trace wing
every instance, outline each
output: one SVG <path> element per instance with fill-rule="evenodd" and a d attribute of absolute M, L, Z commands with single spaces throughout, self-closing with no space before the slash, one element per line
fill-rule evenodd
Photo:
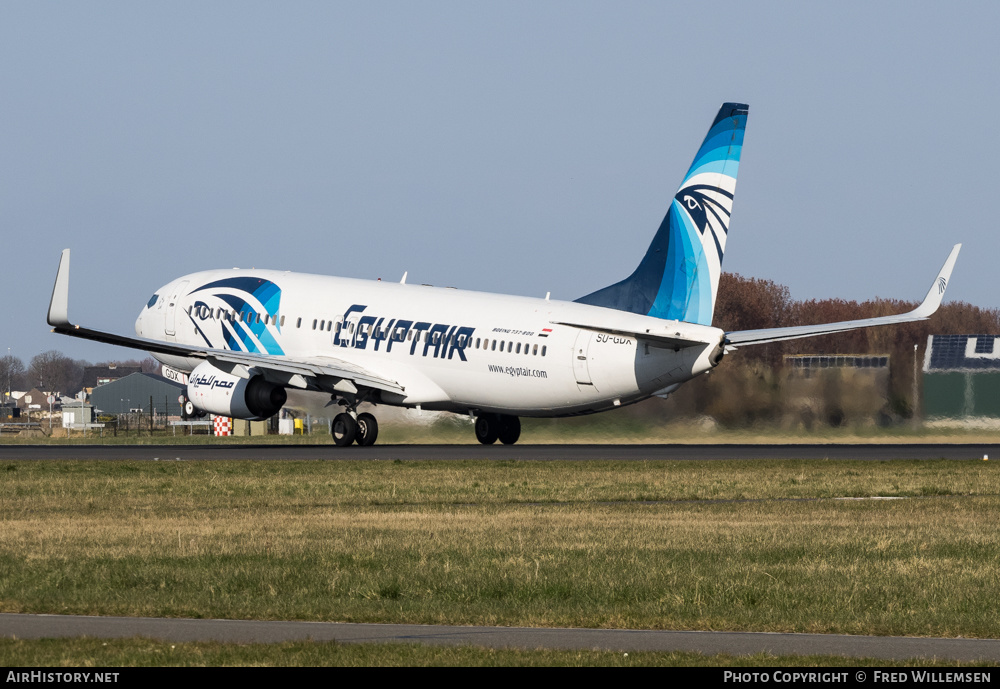
<path fill-rule="evenodd" d="M 923 302 L 914 310 L 903 314 L 825 324 L 727 332 L 725 342 L 728 348 L 786 340 L 817 336 L 856 329 L 884 325 L 889 325 L 928 319 L 940 305 L 962 244 L 956 244 L 930 288 Z"/>
<path fill-rule="evenodd" d="M 398 382 L 348 362 L 332 357 L 325 357 L 308 360 L 285 356 L 272 356 L 199 347 L 119 335 L 85 328 L 71 323 L 68 316 L 70 249 L 65 249 L 62 253 L 46 320 L 54 332 L 66 335 L 149 352 L 205 360 L 225 370 L 232 370 L 237 367 L 255 368 L 275 382 L 299 388 L 354 393 L 363 388 L 403 393 L 405 388 Z"/>

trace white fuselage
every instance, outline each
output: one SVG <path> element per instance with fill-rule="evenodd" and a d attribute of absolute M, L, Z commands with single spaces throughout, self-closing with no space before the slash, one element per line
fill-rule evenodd
<path fill-rule="evenodd" d="M 382 393 L 379 401 L 386 404 L 458 412 L 492 412 L 524 416 L 559 416 L 596 412 L 637 401 L 682 383 L 714 367 L 721 358 L 721 329 L 660 319 L 577 303 L 433 287 L 265 270 L 230 270 L 204 271 L 182 277 L 162 287 L 135 322 L 140 337 L 207 348 L 249 352 L 316 362 L 343 361 L 400 384 L 403 393 Z M 662 331 L 667 324 L 672 334 L 705 344 L 675 349 L 641 337 L 642 332 Z M 162 363 L 189 373 L 203 360 L 154 354 Z M 559 325 L 568 321 L 588 327 Z M 263 285 L 254 296 L 253 285 Z"/>

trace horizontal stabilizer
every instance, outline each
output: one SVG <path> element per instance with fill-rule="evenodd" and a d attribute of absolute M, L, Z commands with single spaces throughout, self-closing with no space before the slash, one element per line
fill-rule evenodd
<path fill-rule="evenodd" d="M 699 346 L 703 346 L 710 343 L 703 340 L 686 337 L 679 333 L 673 334 L 669 333 L 667 327 L 634 329 L 602 326 L 588 323 L 579 322 L 551 321 L 556 325 L 562 325 L 622 337 L 633 337 L 647 342 L 655 346 L 676 349 Z"/>
<path fill-rule="evenodd" d="M 903 314 L 825 324 L 728 332 L 725 341 L 727 347 L 732 348 L 747 345 L 818 336 L 856 329 L 924 320 L 930 317 L 940 306 L 962 244 L 956 244 L 931 286 L 923 302 L 916 309 Z"/>

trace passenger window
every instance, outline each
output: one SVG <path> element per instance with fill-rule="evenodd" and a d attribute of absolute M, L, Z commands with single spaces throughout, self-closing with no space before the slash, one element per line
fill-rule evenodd
<path fill-rule="evenodd" d="M 516 354 L 520 354 L 521 350 L 521 344 L 519 341 L 516 346 Z"/>
<path fill-rule="evenodd" d="M 542 356 L 544 357 L 546 354 L 546 349 L 547 349 L 545 345 L 543 345 L 542 348 Z"/>
<path fill-rule="evenodd" d="M 333 321 L 331 321 L 327 323 L 327 325 L 326 329 L 329 333 L 332 329 L 333 325 Z"/>
<path fill-rule="evenodd" d="M 513 342 L 509 343 L 508 342 L 507 351 L 509 353 L 513 351 Z"/>
<path fill-rule="evenodd" d="M 312 329 L 315 330 L 317 329 L 317 321 L 318 320 L 314 319 L 312 325 Z"/>
<path fill-rule="evenodd" d="M 338 321 L 335 326 L 335 331 L 338 335 L 339 334 L 342 328 L 342 322 Z"/>
<path fill-rule="evenodd" d="M 534 345 L 533 346 L 533 355 L 536 356 L 537 356 L 538 352 L 538 345 L 536 344 Z"/>
<path fill-rule="evenodd" d="M 325 323 L 326 323 L 325 319 L 321 319 L 319 323 L 319 328 L 321 331 L 325 329 Z"/>
<path fill-rule="evenodd" d="M 301 316 L 297 319 L 296 328 L 301 328 L 302 320 Z"/>

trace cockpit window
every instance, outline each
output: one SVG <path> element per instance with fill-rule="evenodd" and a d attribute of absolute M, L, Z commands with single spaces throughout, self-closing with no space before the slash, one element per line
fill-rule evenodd
<path fill-rule="evenodd" d="M 155 305 L 159 298 L 159 294 L 154 294 L 150 299 L 147 304 L 147 308 L 151 308 Z"/>

